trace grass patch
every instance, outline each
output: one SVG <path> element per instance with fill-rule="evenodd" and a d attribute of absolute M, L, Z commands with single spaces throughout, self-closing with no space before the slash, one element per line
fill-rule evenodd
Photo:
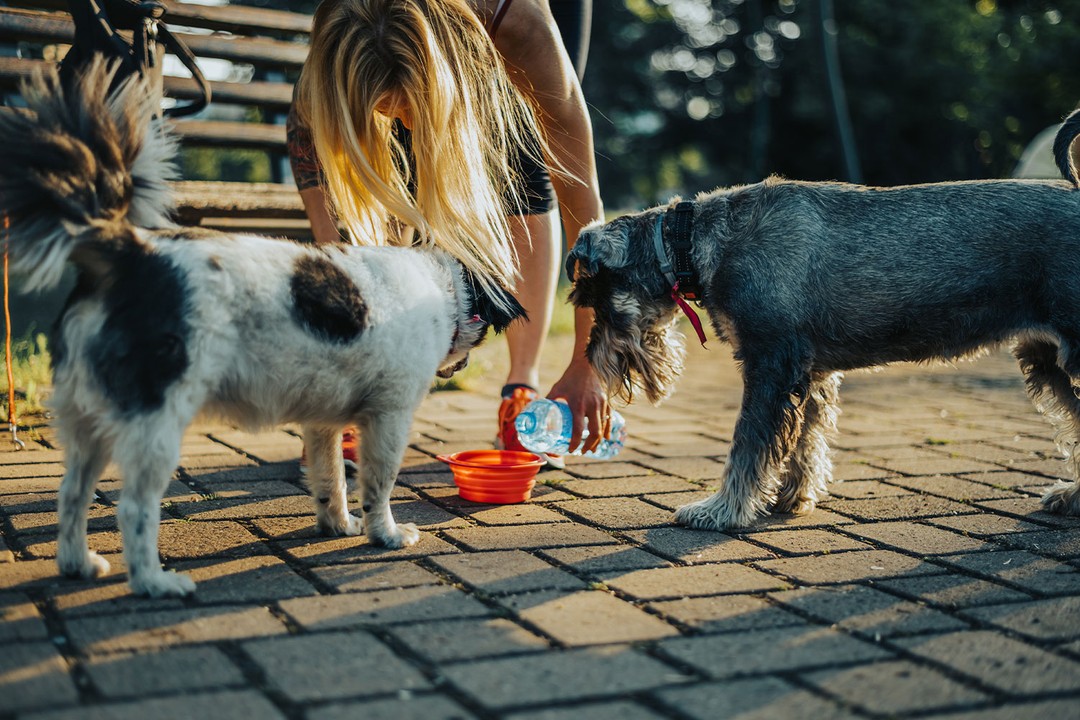
<path fill-rule="evenodd" d="M 47 337 L 43 332 L 12 342 L 12 356 L 16 397 L 16 409 L 18 417 L 44 413 L 44 403 L 51 389 L 51 356 L 48 349 Z M 0 389 L 5 409 L 7 404 L 8 384 L 6 372 L 0 372 Z"/>

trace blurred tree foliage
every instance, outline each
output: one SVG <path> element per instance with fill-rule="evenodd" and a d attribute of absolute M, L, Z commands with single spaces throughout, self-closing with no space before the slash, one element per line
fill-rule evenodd
<path fill-rule="evenodd" d="M 841 178 L 842 171 L 824 70 L 818 0 L 595 0 L 594 29 L 584 92 L 592 108 L 604 197 L 612 208 L 633 207 L 722 185 L 755 181 L 770 173 L 810 180 Z M 878 185 L 1009 176 L 1024 146 L 1042 129 L 1056 122 L 1080 101 L 1080 74 L 1067 59 L 1080 53 L 1080 1 L 1076 0 L 836 0 L 835 23 L 843 79 L 865 182 Z"/>
<path fill-rule="evenodd" d="M 842 178 L 842 168 L 824 69 L 819 0 L 594 0 L 591 48 L 584 84 L 596 134 L 599 171 L 606 204 L 612 209 L 631 208 L 723 185 L 756 181 L 771 173 L 807 180 Z M 1009 176 L 1027 142 L 1080 103 L 1080 70 L 1068 58 L 1080 57 L 1080 0 L 835 0 L 835 28 L 843 80 L 865 182 L 878 185 Z M 245 0 L 241 3 L 311 13 L 317 1 Z"/>

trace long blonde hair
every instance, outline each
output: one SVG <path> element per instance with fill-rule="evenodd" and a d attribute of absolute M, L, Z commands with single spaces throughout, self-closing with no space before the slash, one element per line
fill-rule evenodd
<path fill-rule="evenodd" d="M 464 0 L 325 0 L 315 12 L 310 51 L 298 88 L 300 119 L 310 128 L 315 148 L 324 170 L 326 188 L 339 218 L 356 243 L 393 244 L 401 242 L 394 228 L 404 224 L 415 229 L 419 242 L 435 244 L 457 258 L 485 284 L 495 281 L 511 288 L 518 271 L 507 218 L 524 199 L 515 197 L 515 169 L 508 159 L 521 151 L 539 156 L 544 143 L 530 106 L 513 85 L 482 23 Z M 411 115 L 411 151 L 416 164 L 413 177 L 406 149 L 393 129 L 393 119 L 378 111 L 395 102 L 404 102 Z"/>

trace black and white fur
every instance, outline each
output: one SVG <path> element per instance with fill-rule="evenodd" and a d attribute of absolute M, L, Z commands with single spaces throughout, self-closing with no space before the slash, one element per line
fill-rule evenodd
<path fill-rule="evenodd" d="M 695 200 L 692 263 L 703 286 L 702 302 L 718 335 L 732 344 L 744 379 L 743 401 L 720 489 L 712 496 L 676 510 L 678 523 L 716 530 L 748 526 L 768 513 L 807 513 L 826 495 L 832 472 L 827 440 L 835 431 L 842 371 L 901 361 L 950 360 L 1010 340 L 1036 406 L 1057 425 L 1059 446 L 1069 458 L 1074 477 L 1080 477 L 1080 221 L 1080 189 L 1060 181 L 994 181 L 949 183 L 882 189 L 835 183 L 804 183 L 771 178 L 761 183 L 700 194 Z M 677 310 L 653 246 L 658 217 L 675 206 L 667 205 L 585 228 L 567 260 L 568 271 L 576 280 L 571 301 L 596 313 L 587 356 L 612 393 L 628 398 L 639 388 L 654 404 L 668 395 L 683 366 L 682 335 L 675 330 Z M 1080 515 L 1080 483 L 1060 481 L 1042 499 L 1046 510 Z M 1058 155 L 1065 175 L 1075 182 L 1067 151 L 1080 126 L 1080 113 L 1061 130 Z"/>
<path fill-rule="evenodd" d="M 202 409 L 252 428 L 293 421 L 302 425 L 318 527 L 327 535 L 367 535 L 373 543 L 395 548 L 414 544 L 420 535 L 413 524 L 396 525 L 388 502 L 408 440 L 412 418 L 438 370 L 444 377 L 460 366 L 491 325 L 500 331 L 524 312 L 510 293 L 488 294 L 460 263 L 440 251 L 405 248 L 324 247 L 168 225 L 171 142 L 151 122 L 153 95 L 136 79 L 107 94 L 113 71 L 99 61 L 65 93 L 53 73 L 37 78 L 24 90 L 31 112 L 0 118 L 0 207 L 11 218 L 10 247 L 15 269 L 24 275 L 29 289 L 55 286 L 67 262 L 77 269 L 78 282 L 54 328 L 54 410 L 67 465 L 59 496 L 59 568 L 65 575 L 91 577 L 106 573 L 109 563 L 87 548 L 87 513 L 99 475 L 112 458 L 124 476 L 118 515 L 131 590 L 151 596 L 187 595 L 195 589 L 189 577 L 161 569 L 157 549 L 160 501 L 179 459 L 182 433 Z M 340 431 L 350 422 L 360 426 L 363 519 L 348 513 Z"/>

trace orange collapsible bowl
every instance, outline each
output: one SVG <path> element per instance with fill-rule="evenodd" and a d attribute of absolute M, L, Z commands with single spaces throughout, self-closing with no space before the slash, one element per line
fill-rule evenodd
<path fill-rule="evenodd" d="M 538 470 L 545 462 L 538 455 L 527 452 L 495 450 L 472 450 L 436 457 L 450 466 L 461 498 L 474 502 L 489 504 L 506 504 L 524 502 L 530 498 Z"/>

